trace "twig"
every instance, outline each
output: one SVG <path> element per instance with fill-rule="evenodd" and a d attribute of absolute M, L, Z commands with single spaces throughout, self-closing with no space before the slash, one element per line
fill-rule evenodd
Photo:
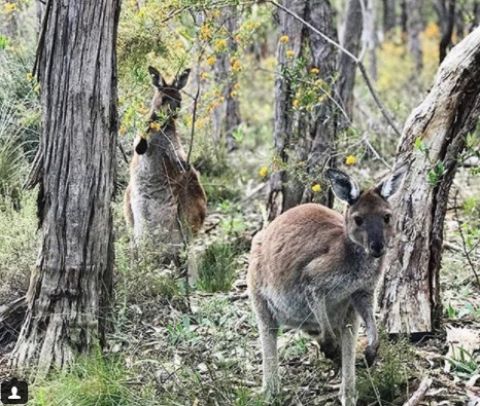
<path fill-rule="evenodd" d="M 288 8 L 280 4 L 274 0 L 270 0 L 270 3 L 295 18 L 315 33 L 322 37 L 326 41 L 340 50 L 353 60 L 358 67 L 367 86 L 372 96 L 380 111 L 388 123 L 392 128 L 399 138 L 401 136 L 401 132 L 397 128 L 375 90 L 363 64 L 358 58 L 338 43 L 317 29 L 315 27 Z"/>
<path fill-rule="evenodd" d="M 120 151 L 125 162 L 125 163 L 129 164 L 129 162 L 125 151 L 121 143 L 119 142 L 117 142 L 117 145 L 120 150 Z"/>
<path fill-rule="evenodd" d="M 470 254 L 472 253 L 468 248 L 466 243 L 466 239 L 463 232 L 462 227 L 462 223 L 459 217 L 457 208 L 458 206 L 457 200 L 458 196 L 458 189 L 454 196 L 454 216 L 457 223 L 462 243 L 462 248 L 463 252 L 472 271 L 475 277 L 477 285 L 480 289 L 480 279 Z"/>
<path fill-rule="evenodd" d="M 431 386 L 433 381 L 431 377 L 425 377 L 421 382 L 418 388 L 413 394 L 408 401 L 403 404 L 403 406 L 415 406 L 419 404 L 423 399 L 424 398 L 427 391 L 430 387 Z"/>
<path fill-rule="evenodd" d="M 190 162 L 193 146 L 195 132 L 195 128 L 197 112 L 198 101 L 200 94 L 200 85 L 197 79 L 197 88 L 193 103 L 192 120 L 191 132 L 190 136 L 189 147 L 187 157 L 187 163 L 191 164 L 190 163 Z"/>

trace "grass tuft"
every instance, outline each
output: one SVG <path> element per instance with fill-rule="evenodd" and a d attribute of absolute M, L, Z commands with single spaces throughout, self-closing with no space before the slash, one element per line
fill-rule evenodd
<path fill-rule="evenodd" d="M 207 247 L 199 262 L 199 279 L 196 286 L 203 291 L 210 292 L 229 291 L 235 278 L 235 261 L 237 254 L 235 247 L 230 243 L 221 243 L 217 242 Z"/>

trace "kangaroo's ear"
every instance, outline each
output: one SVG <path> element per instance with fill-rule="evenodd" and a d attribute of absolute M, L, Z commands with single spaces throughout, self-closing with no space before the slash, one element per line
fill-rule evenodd
<path fill-rule="evenodd" d="M 167 86 L 165 81 L 158 70 L 155 68 L 149 65 L 148 70 L 150 75 L 152 79 L 152 85 L 155 87 L 159 88 Z"/>
<path fill-rule="evenodd" d="M 397 192 L 400 188 L 402 184 L 405 177 L 406 171 L 406 166 L 402 166 L 394 171 L 388 178 L 378 184 L 376 188 L 377 191 L 380 196 L 387 200 Z"/>
<path fill-rule="evenodd" d="M 137 136 L 134 142 L 134 148 L 135 152 L 139 155 L 143 155 L 147 150 L 148 148 L 148 143 L 146 139 L 142 137 L 138 136 Z"/>
<path fill-rule="evenodd" d="M 354 204 L 358 199 L 360 195 L 360 190 L 358 184 L 349 176 L 343 172 L 339 170 L 331 168 L 325 172 L 326 178 L 330 181 L 334 194 L 341 200 L 348 203 L 350 205 Z"/>
<path fill-rule="evenodd" d="M 189 69 L 185 69 L 181 74 L 177 76 L 174 82 L 174 86 L 179 90 L 180 90 L 185 87 L 185 86 L 187 83 L 191 70 L 191 69 L 187 68 Z"/>

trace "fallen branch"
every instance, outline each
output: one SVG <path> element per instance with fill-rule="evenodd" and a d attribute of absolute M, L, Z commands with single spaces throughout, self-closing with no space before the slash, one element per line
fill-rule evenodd
<path fill-rule="evenodd" d="M 425 377 L 421 382 L 419 386 L 407 402 L 404 403 L 403 406 L 415 406 L 419 404 L 423 399 L 424 398 L 427 391 L 430 387 L 431 386 L 433 381 L 431 377 Z"/>

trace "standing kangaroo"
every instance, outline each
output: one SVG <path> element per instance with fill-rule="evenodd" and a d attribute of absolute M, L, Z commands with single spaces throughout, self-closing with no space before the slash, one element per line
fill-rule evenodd
<path fill-rule="evenodd" d="M 125 193 L 124 206 L 125 215 L 128 223 L 133 226 L 135 243 L 139 243 L 143 240 L 164 244 L 165 253 L 175 256 L 181 248 L 185 233 L 196 233 L 202 227 L 206 214 L 206 198 L 204 190 L 200 183 L 198 173 L 186 161 L 186 156 L 175 128 L 175 121 L 181 105 L 181 89 L 186 85 L 190 71 L 188 68 L 168 85 L 156 68 L 148 67 L 155 93 L 151 105 L 147 135 L 143 137 L 137 137 L 134 144 L 134 155 L 130 165 L 130 181 Z"/>
<path fill-rule="evenodd" d="M 348 205 L 344 216 L 324 206 L 317 204 L 304 204 L 291 209 L 279 216 L 264 230 L 256 235 L 253 241 L 247 279 L 250 293 L 257 319 L 262 346 L 263 360 L 263 389 L 269 397 L 279 392 L 278 366 L 276 337 L 280 324 L 318 333 L 320 345 L 327 356 L 341 355 L 342 377 L 340 396 L 342 405 L 356 405 L 355 370 L 355 350 L 359 315 L 365 323 L 368 337 L 368 345 L 365 351 L 366 360 L 370 366 L 375 359 L 379 343 L 374 316 L 374 291 L 381 272 L 383 255 L 394 232 L 391 207 L 387 200 L 399 189 L 404 173 L 401 169 L 372 189 L 361 191 L 356 182 L 340 170 L 330 169 L 326 173 L 336 196 Z"/>

